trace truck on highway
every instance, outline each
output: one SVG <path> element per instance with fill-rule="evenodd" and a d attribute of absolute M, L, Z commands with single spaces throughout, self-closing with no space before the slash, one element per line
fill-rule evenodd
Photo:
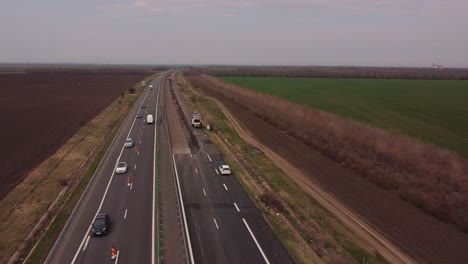
<path fill-rule="evenodd" d="M 192 113 L 192 117 L 191 121 L 192 127 L 197 128 L 199 128 L 201 125 L 201 121 L 200 114 L 196 111 Z"/>

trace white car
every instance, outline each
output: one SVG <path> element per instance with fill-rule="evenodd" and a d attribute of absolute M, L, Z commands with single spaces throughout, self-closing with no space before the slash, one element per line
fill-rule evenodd
<path fill-rule="evenodd" d="M 125 141 L 124 146 L 126 148 L 132 148 L 133 146 L 133 140 L 131 138 L 127 138 Z"/>
<path fill-rule="evenodd" d="M 126 162 L 119 162 L 116 168 L 116 172 L 117 174 L 121 174 L 126 173 L 128 166 Z"/>
<path fill-rule="evenodd" d="M 220 166 L 219 167 L 219 171 L 221 175 L 229 175 L 231 174 L 231 170 L 229 166 L 227 165 L 222 165 Z"/>

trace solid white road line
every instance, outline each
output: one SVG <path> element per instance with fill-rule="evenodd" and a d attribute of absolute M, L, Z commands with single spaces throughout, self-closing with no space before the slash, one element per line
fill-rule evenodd
<path fill-rule="evenodd" d="M 240 211 L 240 210 L 236 203 L 234 203 L 235 207 L 236 208 L 239 213 Z"/>
<path fill-rule="evenodd" d="M 264 259 L 267 264 L 269 264 L 270 263 L 263 251 L 261 247 L 256 239 L 249 226 L 244 218 L 242 218 L 243 221 L 250 234 L 258 248 Z"/>
<path fill-rule="evenodd" d="M 124 219 L 126 219 L 127 215 L 128 208 L 127 210 L 126 208 L 124 215 Z"/>
<path fill-rule="evenodd" d="M 120 153 L 118 157 L 111 175 L 102 198 L 99 206 L 93 219 L 93 221 L 101 209 L 114 176 L 117 165 L 122 155 L 124 149 L 123 145 Z M 77 258 L 81 248 L 82 248 L 87 236 L 89 233 L 91 229 L 91 224 L 90 224 L 75 254 L 73 260 L 72 258 L 71 264 L 74 264 Z M 135 117 L 128 133 L 126 138 L 128 138 L 130 135 L 136 120 L 136 117 Z M 148 94 L 148 92 L 147 92 L 143 100 L 144 101 L 145 101 Z"/>
<path fill-rule="evenodd" d="M 219 227 L 215 218 L 213 218 L 216 228 L 219 229 Z"/>
<path fill-rule="evenodd" d="M 186 233 L 186 237 L 188 244 L 189 252 L 191 263 L 192 264 L 194 264 L 195 263 L 192 249 L 188 227 L 186 218 L 185 213 L 184 205 L 181 191 L 179 179 L 174 154 L 172 154 L 172 157 L 174 165 L 174 170 L 176 175 L 176 179 L 178 190 L 181 206 L 183 219 L 184 221 L 184 225 Z"/>
<path fill-rule="evenodd" d="M 119 256 L 119 252 L 121 251 L 117 250 L 115 262 L 115 264 L 119 263 L 118 262 Z"/>
<path fill-rule="evenodd" d="M 224 183 L 223 185 L 226 190 L 227 192 L 228 190 L 228 189 L 226 185 Z"/>
<path fill-rule="evenodd" d="M 215 169 L 216 174 L 220 175 L 219 174 L 219 173 L 217 169 Z"/>
<path fill-rule="evenodd" d="M 196 167 L 195 170 L 196 174 L 198 174 L 198 171 Z"/>
<path fill-rule="evenodd" d="M 203 192 L 206 197 L 206 193 L 204 188 L 203 187 Z"/>
<path fill-rule="evenodd" d="M 85 251 L 87 247 L 89 242 L 90 237 L 89 234 L 84 245 L 82 251 Z"/>
<path fill-rule="evenodd" d="M 212 160 L 210 156 L 209 155 L 208 153 L 207 156 L 210 161 L 211 163 L 212 161 Z"/>
<path fill-rule="evenodd" d="M 157 132 L 158 130 L 155 124 L 155 129 L 153 141 L 154 141 L 153 148 L 153 180 L 152 201 L 152 237 L 151 258 L 151 264 L 155 264 L 155 219 L 156 203 L 155 199 L 156 199 L 155 195 L 156 191 L 156 157 L 154 153 L 156 152 L 156 142 Z M 156 109 L 155 118 L 157 118 L 158 114 L 158 106 L 161 88 L 161 84 L 160 84 L 156 101 Z"/>

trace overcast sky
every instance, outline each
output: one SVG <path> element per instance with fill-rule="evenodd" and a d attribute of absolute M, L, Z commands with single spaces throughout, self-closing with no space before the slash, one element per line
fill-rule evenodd
<path fill-rule="evenodd" d="M 231 0 L 155 0 L 151 1 L 109 0 L 0 0 L 0 63 L 11 62 L 38 63 L 121 63 L 144 64 L 243 64 L 266 65 L 323 65 L 430 66 L 433 62 L 449 67 L 468 67 L 468 0 Z"/>

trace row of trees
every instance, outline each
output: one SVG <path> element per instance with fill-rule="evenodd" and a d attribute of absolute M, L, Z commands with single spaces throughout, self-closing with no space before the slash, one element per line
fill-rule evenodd
<path fill-rule="evenodd" d="M 364 67 L 342 66 L 331 67 L 315 66 L 240 66 L 236 67 L 228 66 L 211 66 L 209 67 L 192 67 L 191 70 L 200 73 L 204 73 L 217 76 L 241 76 L 264 77 L 304 77 L 327 78 L 365 78 L 388 79 L 422 79 L 445 80 L 468 80 L 468 69 L 448 68 L 441 69 L 423 68 L 389 67 Z"/>
<path fill-rule="evenodd" d="M 72 74 L 150 74 L 154 72 L 163 71 L 170 69 L 165 66 L 127 65 L 88 65 L 44 64 L 0 64 L 0 71 L 2 70 L 10 72 L 35 73 L 49 73 Z"/>

